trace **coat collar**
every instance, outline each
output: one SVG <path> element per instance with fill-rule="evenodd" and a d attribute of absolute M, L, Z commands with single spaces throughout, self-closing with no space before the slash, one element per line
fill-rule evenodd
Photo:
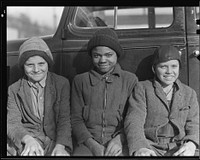
<path fill-rule="evenodd" d="M 178 113 L 180 109 L 181 108 L 185 105 L 181 104 L 185 102 L 183 98 L 184 98 L 183 95 L 183 88 L 182 84 L 180 80 L 177 80 L 175 84 L 176 84 L 176 93 L 175 91 L 172 103 L 171 113 L 170 117 L 173 118 L 177 117 L 178 115 Z"/>
<path fill-rule="evenodd" d="M 32 106 L 31 95 L 30 88 L 26 76 L 24 76 L 21 80 L 19 90 L 17 94 L 20 96 L 25 105 L 24 104 L 25 109 L 29 114 L 35 121 L 40 122 L 40 121 L 37 117 L 32 114 L 33 112 Z M 47 74 L 45 89 L 44 98 L 44 106 L 45 110 L 44 113 L 45 115 L 49 115 L 48 114 L 50 107 L 52 107 L 54 102 L 56 98 L 56 91 L 54 81 L 51 73 L 49 71 Z"/>
<path fill-rule="evenodd" d="M 175 91 L 172 104 L 173 109 L 172 107 L 171 110 L 173 110 L 175 106 L 179 106 L 177 105 L 181 102 L 182 92 L 182 84 L 178 78 L 174 83 L 175 87 Z M 170 111 L 166 97 L 161 85 L 156 79 L 157 78 L 154 78 L 153 83 L 153 85 L 155 89 L 155 93 L 165 105 L 168 111 Z"/>
<path fill-rule="evenodd" d="M 56 99 L 56 89 L 54 80 L 52 75 L 49 71 L 47 75 L 46 84 L 44 98 L 45 113 L 43 114 L 48 115 L 48 113 L 50 109 L 53 105 Z"/>
<path fill-rule="evenodd" d="M 17 94 L 18 94 L 21 99 L 21 100 L 23 103 L 23 108 L 24 106 L 23 111 L 24 109 L 31 118 L 33 120 L 38 123 L 42 122 L 33 114 L 33 108 L 31 98 L 32 100 L 31 95 L 31 93 L 27 78 L 25 75 L 21 80 L 19 90 Z"/>
<path fill-rule="evenodd" d="M 106 78 L 104 77 L 108 77 L 108 80 L 107 78 L 106 82 L 111 83 L 112 83 L 115 77 L 121 77 L 121 68 L 119 64 L 117 63 L 113 71 L 108 75 L 104 74 L 106 75 L 102 75 L 97 72 L 93 69 L 90 71 L 89 72 L 89 76 L 91 84 L 92 86 L 93 84 L 93 86 L 97 84 L 104 79 Z"/>
<path fill-rule="evenodd" d="M 44 88 L 46 84 L 46 82 L 47 74 L 44 79 L 43 79 L 39 82 L 37 83 L 43 88 Z M 36 86 L 32 81 L 28 80 L 28 84 L 32 87 L 38 88 Z"/>
<path fill-rule="evenodd" d="M 183 86 L 182 88 L 182 84 L 180 80 L 178 78 L 174 83 L 175 87 L 176 85 L 175 89 L 176 87 L 176 92 L 180 92 L 178 93 L 181 94 Z M 156 78 L 153 79 L 153 84 L 154 88 L 156 88 L 158 92 L 161 91 L 163 91 L 162 88 L 161 84 L 158 82 Z"/>

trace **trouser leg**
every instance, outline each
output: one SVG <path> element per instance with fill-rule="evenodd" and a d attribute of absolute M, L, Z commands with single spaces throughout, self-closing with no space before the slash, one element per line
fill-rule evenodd
<path fill-rule="evenodd" d="M 122 147 L 122 153 L 118 156 L 129 156 L 129 151 L 127 143 L 126 145 L 125 143 Z"/>
<path fill-rule="evenodd" d="M 44 155 L 47 156 L 51 156 L 53 150 L 55 146 L 55 142 L 56 141 L 50 140 L 49 141 L 46 145 L 44 149 Z"/>
<path fill-rule="evenodd" d="M 10 144 L 7 143 L 7 156 L 17 156 L 17 152 L 15 147 L 10 145 Z"/>
<path fill-rule="evenodd" d="M 71 155 L 76 156 L 93 156 L 92 152 L 90 151 L 88 147 L 83 144 L 79 144 L 81 145 L 76 145 L 74 148 L 73 154 Z"/>
<path fill-rule="evenodd" d="M 72 155 L 75 156 L 93 156 L 92 152 L 90 150 L 86 145 L 82 144 L 77 144 L 74 146 L 74 150 Z M 122 153 L 118 156 L 129 156 L 129 151 L 127 143 L 126 145 L 125 143 L 122 147 Z M 104 144 L 105 148 L 108 144 Z"/>
<path fill-rule="evenodd" d="M 195 155 L 193 156 L 199 157 L 199 149 L 196 149 L 195 151 Z"/>
<path fill-rule="evenodd" d="M 20 153 L 22 149 L 23 148 L 18 149 L 12 141 L 7 137 L 7 156 L 16 156 L 20 155 Z"/>

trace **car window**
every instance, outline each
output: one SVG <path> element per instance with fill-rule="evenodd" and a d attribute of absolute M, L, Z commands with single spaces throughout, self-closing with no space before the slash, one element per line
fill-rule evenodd
<path fill-rule="evenodd" d="M 31 6 L 25 7 L 9 7 L 8 5 L 7 10 L 7 40 L 12 40 L 22 38 L 26 38 L 34 36 L 43 36 L 50 35 L 54 34 L 56 30 L 61 17 L 62 12 L 64 7 L 29 7 Z"/>
<path fill-rule="evenodd" d="M 87 28 L 105 27 L 106 26 L 113 28 L 120 29 L 134 29 L 149 28 L 147 29 L 158 28 L 169 27 L 173 22 L 173 8 L 171 7 L 121 7 L 123 6 L 117 7 L 106 6 L 100 7 L 102 6 L 96 7 L 78 7 L 74 21 L 74 25 L 78 27 Z"/>
<path fill-rule="evenodd" d="M 196 7 L 194 8 L 195 10 L 195 19 L 199 19 L 200 15 L 199 17 L 200 12 L 199 14 L 199 9 L 200 7 Z"/>

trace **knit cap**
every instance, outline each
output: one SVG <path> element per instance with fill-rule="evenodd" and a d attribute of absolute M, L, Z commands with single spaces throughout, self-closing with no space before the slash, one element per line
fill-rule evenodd
<path fill-rule="evenodd" d="M 123 50 L 118 40 L 118 37 L 114 30 L 109 28 L 102 28 L 104 29 L 100 29 L 96 31 L 91 39 L 89 40 L 87 48 L 89 54 L 91 57 L 91 53 L 92 49 L 98 46 L 104 46 L 108 47 L 112 49 L 116 52 L 117 56 L 119 57 L 123 55 Z"/>
<path fill-rule="evenodd" d="M 24 64 L 28 59 L 29 58 L 36 55 L 40 56 L 45 59 L 49 66 L 50 68 L 53 64 L 54 63 L 52 54 L 49 48 L 45 42 L 44 41 L 44 40 L 38 37 L 33 37 L 27 40 L 21 45 L 19 49 L 19 53 L 18 64 L 20 68 L 23 68 Z"/>
<path fill-rule="evenodd" d="M 181 65 L 181 55 L 177 48 L 173 47 L 175 46 L 168 45 L 164 45 L 160 47 L 155 50 L 154 55 L 153 65 L 157 65 L 159 63 L 165 62 L 171 60 L 178 60 Z"/>

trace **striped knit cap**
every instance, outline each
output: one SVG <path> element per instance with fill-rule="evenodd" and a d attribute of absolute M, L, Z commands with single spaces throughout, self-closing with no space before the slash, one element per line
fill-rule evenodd
<path fill-rule="evenodd" d="M 38 37 L 33 37 L 27 40 L 21 45 L 19 49 L 19 53 L 18 64 L 20 68 L 23 68 L 24 64 L 28 59 L 29 58 L 36 55 L 40 56 L 46 60 L 50 68 L 52 66 L 54 62 L 52 54 L 49 48 L 45 42 L 44 41 L 44 40 Z"/>

